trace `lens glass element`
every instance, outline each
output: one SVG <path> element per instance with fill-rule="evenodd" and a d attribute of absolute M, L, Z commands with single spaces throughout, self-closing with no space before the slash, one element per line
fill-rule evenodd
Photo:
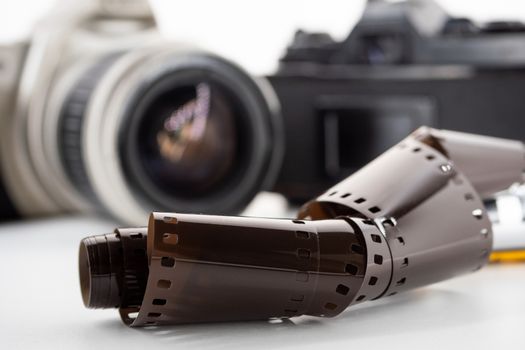
<path fill-rule="evenodd" d="M 236 135 L 236 120 L 239 120 L 239 104 L 222 85 L 209 81 L 202 81 L 196 83 L 173 87 L 157 95 L 148 103 L 138 130 L 138 155 L 143 168 L 150 181 L 165 192 L 179 196 L 193 196 L 205 193 L 216 186 L 230 171 L 236 157 L 238 142 Z"/>

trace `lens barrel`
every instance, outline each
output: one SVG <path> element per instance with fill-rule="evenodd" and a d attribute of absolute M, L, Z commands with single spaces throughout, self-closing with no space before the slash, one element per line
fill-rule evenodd
<path fill-rule="evenodd" d="M 189 49 L 152 47 L 114 53 L 100 57 L 83 70 L 62 100 L 57 126 L 57 144 L 63 171 L 79 197 L 101 212 L 108 212 L 123 223 L 140 224 L 154 210 L 224 214 L 239 213 L 260 190 L 270 189 L 280 168 L 283 150 L 283 133 L 275 96 L 270 88 L 227 60 L 204 52 Z"/>
<path fill-rule="evenodd" d="M 114 53 L 101 58 L 79 76 L 76 83 L 71 89 L 64 100 L 61 108 L 57 126 L 58 150 L 64 171 L 76 190 L 86 199 L 96 207 L 100 207 L 101 203 L 94 190 L 91 183 L 87 172 L 84 154 L 83 134 L 85 127 L 85 120 L 90 101 L 105 72 L 112 66 L 122 53 Z"/>

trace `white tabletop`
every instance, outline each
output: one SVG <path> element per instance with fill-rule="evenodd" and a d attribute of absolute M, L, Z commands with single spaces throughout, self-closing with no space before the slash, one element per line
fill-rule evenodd
<path fill-rule="evenodd" d="M 47 348 L 70 349 L 161 349 L 169 345 L 171 349 L 202 348 L 237 348 L 241 349 L 274 348 L 318 349 L 325 346 L 337 349 L 354 349 L 358 346 L 386 349 L 434 349 L 464 348 L 469 349 L 517 349 L 525 346 L 525 265 L 498 265 L 490 266 L 476 273 L 382 300 L 366 303 L 349 309 L 334 319 L 303 317 L 280 323 L 258 322 L 192 325 L 151 329 L 132 329 L 122 324 L 116 310 L 88 310 L 84 308 L 80 296 L 77 268 L 77 250 L 80 239 L 89 234 L 97 234 L 112 231 L 113 223 L 96 219 L 76 217 L 41 220 L 0 225 L 0 349 L 37 349 Z"/>

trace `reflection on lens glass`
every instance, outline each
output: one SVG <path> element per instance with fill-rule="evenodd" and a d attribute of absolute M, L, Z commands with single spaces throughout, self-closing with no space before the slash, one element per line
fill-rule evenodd
<path fill-rule="evenodd" d="M 142 121 L 138 133 L 140 162 L 149 179 L 157 187 L 170 194 L 195 196 L 211 189 L 227 176 L 233 165 L 238 149 L 238 141 L 236 137 L 236 118 L 238 121 L 239 105 L 224 87 L 212 82 L 200 82 L 196 84 L 174 88 L 162 93 L 150 102 Z"/>
<path fill-rule="evenodd" d="M 159 131 L 157 135 L 157 141 L 160 152 L 163 157 L 172 162 L 179 162 L 183 161 L 186 153 L 192 151 L 191 143 L 202 142 L 203 136 L 209 116 L 210 106 L 210 85 L 202 83 L 196 87 L 196 97 L 192 99 L 173 112 L 164 122 L 164 128 Z"/>

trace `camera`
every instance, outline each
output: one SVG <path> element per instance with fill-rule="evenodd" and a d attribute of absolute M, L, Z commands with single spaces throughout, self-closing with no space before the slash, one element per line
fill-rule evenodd
<path fill-rule="evenodd" d="M 293 41 L 282 58 L 277 73 L 268 77 L 279 98 L 286 136 L 284 161 L 275 190 L 300 201 L 313 197 L 327 187 L 349 175 L 421 125 L 521 140 L 525 137 L 525 100 L 521 93 L 525 79 L 525 24 L 517 22 L 497 22 L 477 24 L 466 18 L 456 18 L 449 15 L 433 1 L 408 0 L 400 2 L 369 1 L 361 18 L 346 39 L 336 42 L 328 34 L 298 31 Z"/>
<path fill-rule="evenodd" d="M 225 59 L 193 47 L 167 41 L 158 32 L 154 17 L 147 1 L 92 0 L 71 3 L 64 1 L 35 27 L 30 40 L 0 47 L 0 138 L 2 182 L 0 213 L 4 219 L 72 212 L 105 212 L 125 223 L 142 222 L 152 210 L 178 210 L 195 212 L 230 213 L 239 211 L 260 191 L 274 182 L 282 156 L 282 132 L 277 100 L 265 79 L 252 77 L 239 67 Z"/>
<path fill-rule="evenodd" d="M 525 48 L 519 45 L 525 34 L 525 25 L 515 22 L 496 22 L 478 25 L 468 19 L 451 17 L 432 1 L 369 2 L 360 21 L 344 41 L 336 41 L 326 34 L 299 31 L 281 59 L 277 73 L 264 77 L 253 77 L 236 64 L 198 48 L 168 41 L 161 36 L 147 1 L 86 0 L 72 5 L 65 2 L 38 25 L 29 41 L 0 47 L 0 164 L 3 184 L 0 188 L 0 215 L 4 218 L 96 211 L 107 213 L 124 223 L 141 223 L 152 210 L 215 214 L 237 214 L 260 190 L 272 190 L 299 204 L 348 176 L 421 125 L 522 140 L 523 126 L 519 113 L 525 110 L 525 101 L 519 93 L 525 76 Z"/>

